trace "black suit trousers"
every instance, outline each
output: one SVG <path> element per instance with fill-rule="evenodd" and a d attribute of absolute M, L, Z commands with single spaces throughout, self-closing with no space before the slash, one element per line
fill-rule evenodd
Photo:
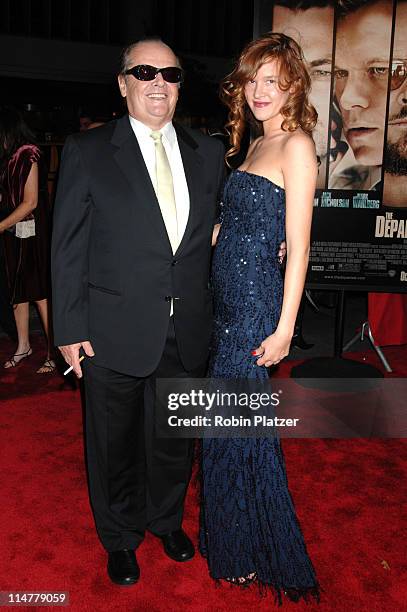
<path fill-rule="evenodd" d="M 156 438 L 154 434 L 154 410 L 160 408 L 155 403 L 155 382 L 156 378 L 187 377 L 199 377 L 204 375 L 205 364 L 189 373 L 183 367 L 179 357 L 173 321 L 171 316 L 164 351 L 157 368 L 149 377 L 139 378 L 94 365 L 91 359 L 85 359 L 84 375 L 86 406 L 86 447 L 90 495 L 97 531 L 103 545 L 108 552 L 124 549 L 135 549 L 142 542 L 146 529 L 159 536 L 181 528 L 184 500 L 190 477 L 192 460 L 192 440 Z"/>

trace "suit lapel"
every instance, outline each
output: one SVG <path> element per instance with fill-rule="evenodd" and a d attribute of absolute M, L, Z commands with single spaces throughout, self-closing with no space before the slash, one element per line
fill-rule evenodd
<path fill-rule="evenodd" d="M 143 207 L 151 222 L 152 227 L 157 231 L 163 241 L 166 241 L 170 250 L 171 248 L 170 244 L 158 201 L 146 166 L 144 162 L 138 142 L 131 127 L 128 116 L 126 115 L 117 121 L 116 127 L 111 142 L 117 149 L 114 154 L 114 158 L 137 197 L 138 204 Z"/>
<path fill-rule="evenodd" d="M 142 206 L 149 217 L 153 227 L 167 244 L 169 249 L 171 249 L 170 243 L 154 188 L 140 150 L 137 139 L 131 127 L 129 119 L 127 115 L 117 121 L 111 142 L 117 149 L 114 154 L 114 158 L 133 190 L 138 197 L 137 201 Z M 197 219 L 197 211 L 199 196 L 199 187 L 201 175 L 200 168 L 203 161 L 201 156 L 197 153 L 198 143 L 179 125 L 174 123 L 189 192 L 190 206 L 188 221 L 182 240 L 176 252 L 178 254 L 185 248 Z"/>
<path fill-rule="evenodd" d="M 203 161 L 201 156 L 197 152 L 198 145 L 194 139 L 179 125 L 174 123 L 183 164 L 189 192 L 190 204 L 189 216 L 186 228 L 180 244 L 177 250 L 176 254 L 182 252 L 188 242 L 194 226 L 197 221 L 197 211 L 199 195 L 199 187 L 201 176 L 200 168 Z"/>

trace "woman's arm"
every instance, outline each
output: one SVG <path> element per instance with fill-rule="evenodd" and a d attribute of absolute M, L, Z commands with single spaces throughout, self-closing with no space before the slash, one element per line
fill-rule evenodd
<path fill-rule="evenodd" d="M 285 274 L 283 300 L 281 314 L 277 328 L 274 333 L 263 341 L 261 347 L 264 351 L 263 355 L 256 364 L 269 366 L 278 362 L 288 354 L 293 333 L 298 310 L 302 296 L 309 259 L 311 222 L 317 174 L 317 163 L 314 144 L 311 138 L 301 133 L 297 133 L 286 141 L 282 156 L 282 167 L 286 196 L 286 229 L 287 261 Z"/>
<path fill-rule="evenodd" d="M 215 224 L 213 228 L 212 241 L 211 245 L 214 246 L 216 245 L 217 240 L 219 232 L 221 225 L 220 223 L 216 224 Z"/>
<path fill-rule="evenodd" d="M 13 226 L 27 216 L 36 208 L 38 201 L 38 166 L 35 161 L 32 165 L 31 169 L 24 187 L 24 193 L 22 201 L 10 215 L 0 222 L 0 233 Z"/>

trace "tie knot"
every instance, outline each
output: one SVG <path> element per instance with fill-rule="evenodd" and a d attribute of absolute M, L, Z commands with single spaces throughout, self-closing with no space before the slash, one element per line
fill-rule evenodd
<path fill-rule="evenodd" d="M 150 134 L 151 138 L 154 140 L 155 144 L 161 141 L 162 139 L 162 134 L 161 132 L 157 130 L 153 130 Z"/>

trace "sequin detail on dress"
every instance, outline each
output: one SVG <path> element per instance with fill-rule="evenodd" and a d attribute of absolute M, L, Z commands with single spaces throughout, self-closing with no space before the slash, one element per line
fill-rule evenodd
<path fill-rule="evenodd" d="M 270 587 L 280 604 L 284 592 L 292 601 L 313 596 L 318 599 L 318 586 L 313 566 L 308 556 L 288 487 L 283 453 L 278 438 L 206 439 L 202 440 L 202 498 L 200 536 L 200 551 L 207 560 L 211 577 L 215 579 L 232 579 L 256 573 L 259 586 Z M 212 282 L 214 297 L 214 326 L 209 373 L 212 378 L 246 378 L 266 380 L 268 376 L 266 368 L 258 366 L 250 351 L 275 330 L 279 319 L 282 301 L 283 283 L 278 257 L 279 246 L 285 236 L 285 191 L 265 177 L 244 171 L 233 171 L 225 187 L 221 219 L 222 223 L 213 259 Z"/>

